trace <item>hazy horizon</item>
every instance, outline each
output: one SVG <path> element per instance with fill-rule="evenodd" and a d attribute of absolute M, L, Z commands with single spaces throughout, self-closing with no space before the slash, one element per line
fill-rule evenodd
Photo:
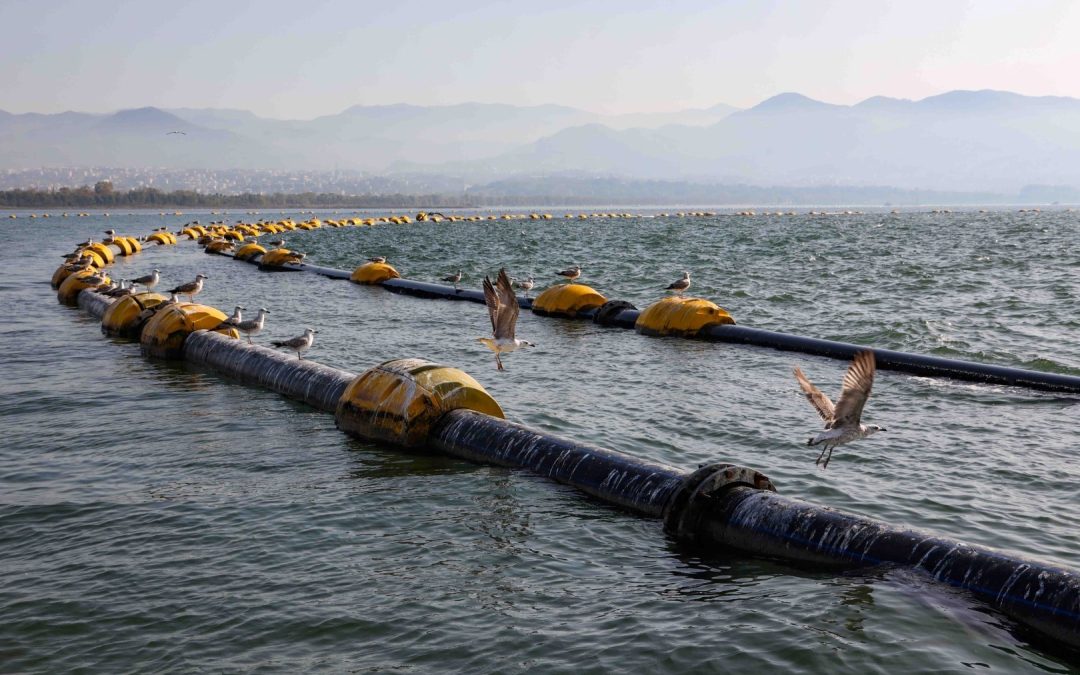
<path fill-rule="evenodd" d="M 10 0 L 0 5 L 0 23 L 12 28 L 0 48 L 6 67 L 0 74 L 0 109 L 13 113 L 81 111 L 102 113 L 143 107 L 236 109 L 279 120 L 308 120 L 359 105 L 449 106 L 468 102 L 567 106 L 602 115 L 670 112 L 726 104 L 745 109 L 782 92 L 798 92 L 816 100 L 847 106 L 877 95 L 916 100 L 953 90 L 1004 90 L 1031 96 L 1080 96 L 1080 83 L 1073 75 L 1080 58 L 1074 35 L 1080 33 L 1080 6 L 1061 1 L 1028 2 L 1021 8 L 1006 2 L 913 2 L 891 7 L 846 0 L 820 0 L 789 6 L 775 2 L 739 3 L 686 0 L 659 8 L 631 9 L 613 1 L 555 2 L 541 6 L 488 2 L 447 5 L 428 1 L 385 4 L 312 0 L 298 14 L 295 4 L 275 0 L 248 5 L 197 1 L 183 4 L 121 1 L 93 5 L 68 0 L 46 3 Z"/>

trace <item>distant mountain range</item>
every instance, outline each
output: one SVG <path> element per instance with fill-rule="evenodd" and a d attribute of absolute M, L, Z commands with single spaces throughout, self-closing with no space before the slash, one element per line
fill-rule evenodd
<path fill-rule="evenodd" d="M 0 113 L 0 169 L 51 166 L 119 166 L 189 168 L 351 169 L 385 173 L 419 171 L 458 176 L 469 184 L 516 176 L 556 175 L 568 172 L 649 180 L 801 186 L 844 185 L 963 191 L 1015 192 L 1030 184 L 1080 186 L 1080 99 L 1024 96 L 1000 91 L 956 91 L 915 101 L 876 96 L 852 106 L 823 103 L 795 93 L 781 94 L 743 111 L 726 106 L 672 113 L 605 116 L 563 106 L 524 106 L 470 103 L 448 106 L 355 106 L 339 114 L 302 121 L 271 120 L 242 110 L 141 108 L 103 115 L 70 112 L 52 115 Z"/>
<path fill-rule="evenodd" d="M 355 106 L 337 114 L 304 121 L 267 119 L 243 110 L 182 108 L 169 110 L 147 107 L 105 115 L 71 112 L 49 115 L 33 113 L 15 115 L 0 110 L 0 168 L 31 168 L 43 166 L 122 166 L 175 168 L 314 169 L 343 169 L 386 171 L 403 162 L 423 163 L 460 162 L 496 156 L 559 131 L 581 125 L 600 123 L 614 129 L 672 124 L 706 125 L 715 123 L 737 109 L 723 104 L 707 109 L 669 113 L 604 116 L 569 107 L 465 103 L 460 105 L 424 107 L 411 105 Z"/>

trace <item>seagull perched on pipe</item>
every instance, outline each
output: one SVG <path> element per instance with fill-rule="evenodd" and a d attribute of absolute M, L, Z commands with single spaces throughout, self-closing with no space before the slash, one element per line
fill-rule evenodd
<path fill-rule="evenodd" d="M 857 353 L 843 378 L 841 395 L 835 405 L 826 395 L 809 381 L 798 367 L 794 367 L 794 374 L 805 396 L 825 422 L 825 430 L 808 440 L 807 446 L 824 444 L 823 449 L 816 462 L 825 470 L 830 460 L 833 449 L 840 445 L 864 438 L 885 429 L 877 425 L 861 425 L 861 414 L 870 394 L 876 369 L 874 353 L 870 350 Z"/>
<path fill-rule="evenodd" d="M 519 311 L 518 302 L 505 268 L 499 270 L 496 287 L 486 275 L 483 282 L 484 295 L 493 329 L 493 338 L 481 337 L 476 339 L 494 352 L 498 370 L 504 370 L 500 354 L 511 352 L 523 347 L 531 347 L 536 345 L 527 341 L 516 339 L 515 332 Z"/>
<path fill-rule="evenodd" d="M 462 271 L 458 270 L 455 274 L 452 274 L 444 277 L 440 280 L 445 281 L 452 282 L 456 289 L 462 278 Z"/>
<path fill-rule="evenodd" d="M 242 313 L 245 307 L 238 305 L 236 305 L 233 314 L 222 322 L 218 328 L 236 327 L 243 321 L 242 317 Z"/>
<path fill-rule="evenodd" d="M 583 269 L 578 265 L 556 272 L 559 275 L 565 277 L 572 283 L 578 279 L 581 275 Z"/>
<path fill-rule="evenodd" d="M 282 347 L 297 351 L 298 360 L 302 360 L 302 353 L 308 350 L 313 345 L 314 336 L 318 331 L 308 327 L 301 336 L 282 341 L 272 341 L 271 344 L 276 347 Z"/>
<path fill-rule="evenodd" d="M 208 277 L 202 274 L 197 274 L 195 280 L 195 281 L 183 284 L 169 291 L 170 293 L 174 293 L 182 295 L 186 295 L 189 297 L 189 301 L 193 301 L 194 296 L 201 292 L 203 288 L 203 280 L 207 279 Z"/>
<path fill-rule="evenodd" d="M 516 287 L 525 291 L 525 298 L 528 299 L 531 289 L 535 286 L 534 277 L 530 276 L 523 280 L 513 280 L 513 285 Z"/>
<path fill-rule="evenodd" d="M 242 321 L 235 325 L 236 329 L 247 336 L 249 344 L 252 343 L 251 337 L 260 333 L 264 326 L 265 316 L 270 312 L 264 308 L 260 308 L 256 319 Z"/>
<path fill-rule="evenodd" d="M 132 280 L 131 281 L 132 285 L 143 285 L 146 289 L 148 291 L 158 284 L 160 280 L 160 272 L 158 269 L 154 269 L 150 274 L 138 277 Z"/>
<path fill-rule="evenodd" d="M 681 295 L 691 286 L 690 273 L 684 270 L 682 278 L 668 285 L 666 290 L 674 291 L 676 294 Z"/>

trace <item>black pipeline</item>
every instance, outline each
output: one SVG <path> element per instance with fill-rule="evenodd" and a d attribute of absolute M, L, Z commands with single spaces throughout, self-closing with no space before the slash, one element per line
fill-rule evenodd
<path fill-rule="evenodd" d="M 878 369 L 903 372 L 919 376 L 943 378 L 987 384 L 1024 387 L 1037 390 L 1080 394 L 1080 377 L 965 361 L 869 347 L 874 352 Z M 697 335 L 702 340 L 767 347 L 783 351 L 792 351 L 849 361 L 857 352 L 867 350 L 866 346 L 801 336 L 738 325 L 713 325 L 702 329 Z M 378 284 L 392 292 L 418 297 L 469 301 L 484 304 L 483 292 L 397 278 L 384 281 Z M 619 301 L 612 301 L 603 307 L 580 312 L 577 318 L 596 321 L 607 326 L 634 328 L 640 311 Z M 293 271 L 309 271 L 333 278 L 347 279 L 351 276 L 347 271 L 304 264 L 290 267 Z M 532 300 L 519 296 L 519 303 L 524 310 L 532 307 Z M 609 305 L 614 311 L 605 311 Z"/>
<path fill-rule="evenodd" d="M 708 543 L 735 548 L 749 553 L 821 565 L 858 566 L 890 563 L 914 567 L 930 574 L 936 580 L 965 590 L 1017 620 L 1075 648 L 1080 648 L 1080 576 L 1073 570 L 979 546 L 966 544 L 930 533 L 896 527 L 861 516 L 828 509 L 768 492 L 735 486 L 719 500 L 707 500 L 699 506 L 697 538 Z"/>
<path fill-rule="evenodd" d="M 1080 649 L 1080 576 L 1074 571 L 1039 561 L 914 530 L 780 496 L 765 477 L 756 471 L 725 464 L 710 465 L 691 473 L 610 450 L 577 443 L 464 409 L 447 413 L 433 431 L 429 443 L 448 454 L 477 462 L 526 469 L 576 488 L 593 497 L 646 516 L 664 518 L 665 528 L 675 538 L 706 548 L 737 549 L 751 554 L 834 568 L 851 568 L 888 563 L 921 569 L 936 580 L 966 590 L 1011 617 L 1061 642 Z"/>
<path fill-rule="evenodd" d="M 578 489 L 592 497 L 644 516 L 663 519 L 666 529 L 674 538 L 706 547 L 720 547 L 802 563 L 841 568 L 891 563 L 923 570 L 939 581 L 965 589 L 1001 611 L 1059 641 L 1080 649 L 1080 575 L 1069 569 L 834 510 L 777 495 L 767 477 L 753 470 L 726 464 L 709 465 L 689 473 L 675 467 L 576 442 L 468 410 L 450 410 L 439 419 L 428 436 L 429 445 L 448 454 L 475 462 L 525 469 Z M 257 384 L 332 412 L 354 374 L 209 332 L 194 332 L 185 339 L 184 358 L 249 383 Z M 87 309 L 100 309 L 108 298 L 86 290 L 79 301 Z"/>

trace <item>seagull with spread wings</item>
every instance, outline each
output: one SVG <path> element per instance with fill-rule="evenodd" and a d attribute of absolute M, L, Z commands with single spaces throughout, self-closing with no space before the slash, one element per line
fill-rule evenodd
<path fill-rule="evenodd" d="M 486 275 L 483 282 L 484 295 L 493 329 L 493 338 L 481 337 L 476 339 L 494 352 L 498 370 L 505 370 L 500 357 L 502 353 L 508 353 L 523 347 L 531 347 L 536 345 L 528 341 L 517 339 L 515 335 L 516 324 L 519 314 L 519 305 L 509 277 L 504 267 L 499 272 L 495 286 Z"/>
<path fill-rule="evenodd" d="M 873 351 L 864 351 L 856 354 L 843 379 L 841 395 L 835 405 L 824 393 L 810 382 L 798 367 L 794 367 L 794 374 L 805 396 L 825 422 L 825 430 L 808 440 L 807 445 L 812 446 L 824 443 L 823 449 L 816 462 L 825 469 L 830 461 L 833 449 L 840 445 L 864 438 L 885 429 L 877 425 L 862 425 L 861 414 L 871 392 L 876 369 L 875 357 Z"/>

